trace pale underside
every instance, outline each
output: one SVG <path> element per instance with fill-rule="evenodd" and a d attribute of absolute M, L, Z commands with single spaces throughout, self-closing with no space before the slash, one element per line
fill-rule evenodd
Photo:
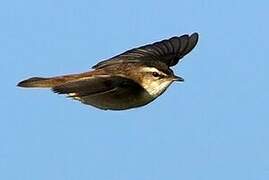
<path fill-rule="evenodd" d="M 84 78 L 80 81 L 75 81 L 59 86 L 54 87 L 52 91 L 62 94 L 67 94 L 68 96 L 85 104 L 94 106 L 101 109 L 120 110 L 138 107 L 148 104 L 164 92 L 171 83 L 172 82 L 164 82 L 161 84 L 157 84 L 154 81 L 147 85 L 143 87 L 139 84 L 133 80 L 118 76 L 98 76 L 96 77 Z"/>

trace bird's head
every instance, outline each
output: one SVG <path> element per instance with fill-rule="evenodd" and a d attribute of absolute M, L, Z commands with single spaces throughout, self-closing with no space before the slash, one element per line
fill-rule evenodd
<path fill-rule="evenodd" d="M 168 67 L 163 68 L 151 66 L 141 66 L 138 70 L 137 75 L 139 78 L 139 82 L 142 87 L 152 96 L 156 97 L 162 94 L 169 86 L 172 82 L 176 81 L 183 82 L 184 80 L 183 78 L 178 76 L 174 75 L 173 71 Z"/>

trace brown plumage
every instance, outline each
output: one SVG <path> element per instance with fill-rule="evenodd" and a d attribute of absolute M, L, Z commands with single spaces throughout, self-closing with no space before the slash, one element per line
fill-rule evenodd
<path fill-rule="evenodd" d="M 169 39 L 129 50 L 121 54 L 104 61 L 100 62 L 93 67 L 95 70 L 89 72 L 46 78 L 34 77 L 20 82 L 17 86 L 31 88 L 50 88 L 55 92 L 61 94 L 67 94 L 68 96 L 80 101 L 85 104 L 89 104 L 101 109 L 122 110 L 142 106 L 152 101 L 164 92 L 171 83 L 176 80 L 183 81 L 181 77 L 176 77 L 170 67 L 175 65 L 187 54 L 194 48 L 198 40 L 198 34 L 195 33 L 191 35 L 183 35 L 179 37 L 173 37 Z"/>

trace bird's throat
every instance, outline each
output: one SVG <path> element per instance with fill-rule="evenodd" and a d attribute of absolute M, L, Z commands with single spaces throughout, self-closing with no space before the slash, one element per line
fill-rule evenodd
<path fill-rule="evenodd" d="M 172 82 L 170 81 L 166 81 L 164 82 L 157 82 L 143 83 L 143 86 L 144 88 L 148 93 L 149 94 L 154 98 L 155 98 L 161 95 L 169 86 Z"/>

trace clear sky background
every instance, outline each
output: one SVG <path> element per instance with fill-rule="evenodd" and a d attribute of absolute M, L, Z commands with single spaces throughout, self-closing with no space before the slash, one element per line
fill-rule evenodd
<path fill-rule="evenodd" d="M 0 104 L 1 108 L 0 129 L 0 180 L 162 180 L 244 180 L 269 180 L 269 114 L 268 110 L 269 90 L 269 54 L 268 38 L 269 26 L 268 1 L 232 0 L 215 1 L 211 0 L 138 0 L 134 1 L 46 0 L 41 1 L 31 0 L 11 0 L 1 2 L 0 11 L 0 77 L 1 83 Z M 162 96 L 152 103 L 142 108 L 119 112 L 103 111 L 94 108 L 52 93 L 48 90 L 29 90 L 15 87 L 18 81 L 33 76 L 48 76 L 87 71 L 97 62 L 115 55 L 127 49 L 173 36 L 199 31 L 200 37 L 198 45 L 182 62 L 174 68 L 175 72 L 185 78 L 184 84 L 173 84 Z"/>

